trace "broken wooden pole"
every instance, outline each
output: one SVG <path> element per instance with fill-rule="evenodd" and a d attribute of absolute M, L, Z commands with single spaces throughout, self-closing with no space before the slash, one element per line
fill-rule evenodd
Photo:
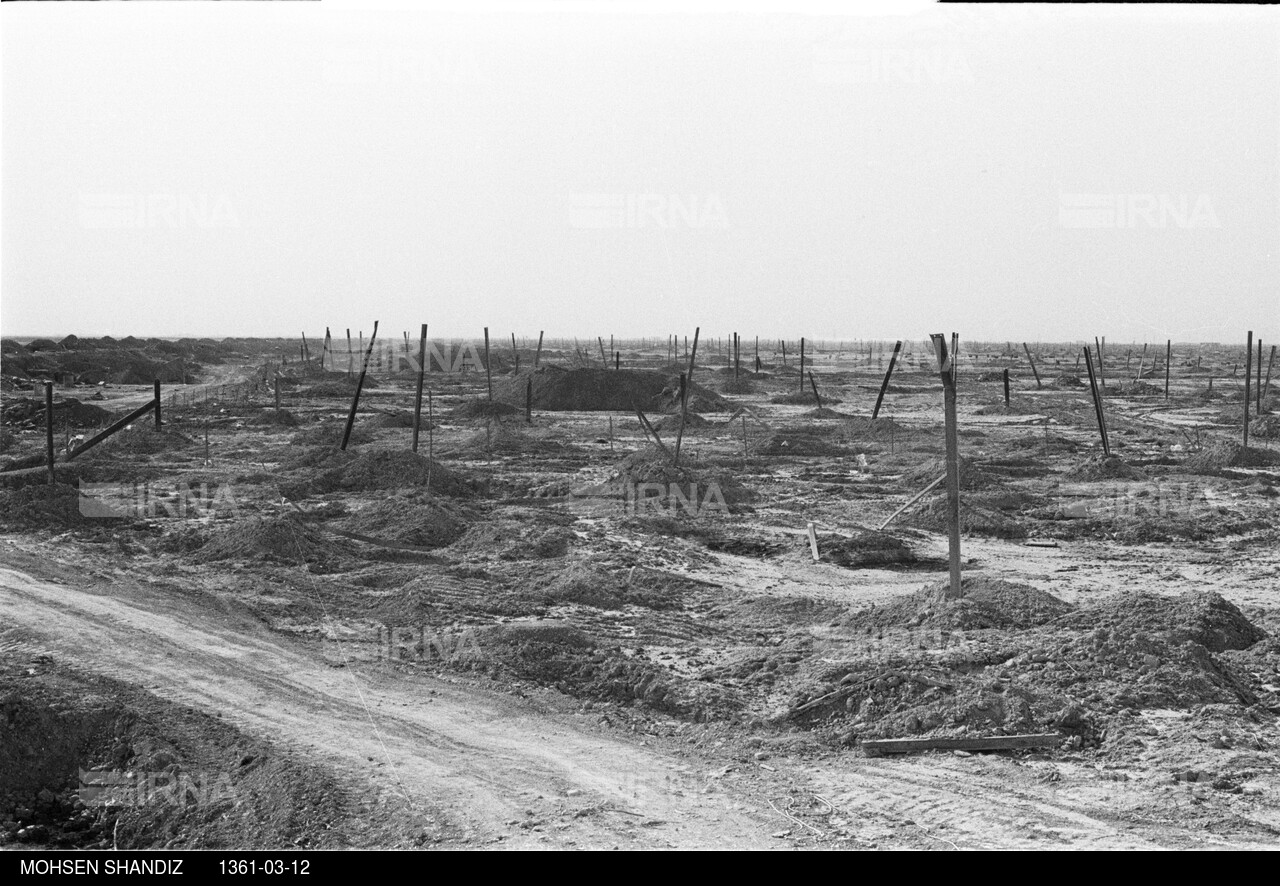
<path fill-rule="evenodd" d="M 492 402 L 492 385 L 490 363 L 489 330 L 485 326 L 484 331 L 485 355 L 485 363 L 488 397 L 489 401 Z"/>
<path fill-rule="evenodd" d="M 949 558 L 950 588 L 946 598 L 959 599 L 962 595 L 960 555 L 959 491 L 958 439 L 956 410 L 956 389 L 954 369 L 948 353 L 945 334 L 931 334 L 944 390 L 944 410 L 947 482 L 947 519 L 949 543 Z"/>
<path fill-rule="evenodd" d="M 412 441 L 412 450 L 415 454 L 418 450 L 422 400 L 424 387 L 427 356 L 427 347 L 428 324 L 424 323 L 420 327 L 420 340 L 418 374 L 415 395 L 414 418 Z"/>
<path fill-rule="evenodd" d="M 1034 359 L 1029 349 L 1028 345 L 1024 342 L 1023 344 L 1024 350 L 1027 356 L 1038 388 L 1042 388 L 1042 385 Z"/>
<path fill-rule="evenodd" d="M 1147 352 L 1147 345 L 1144 341 L 1143 349 L 1140 358 L 1139 368 L 1134 380 L 1136 382 L 1140 381 L 1141 379 L 1145 364 L 1145 356 Z"/>
<path fill-rule="evenodd" d="M 540 361 L 540 355 L 542 348 L 544 331 L 540 331 L 538 344 L 535 356 L 534 368 L 537 369 Z"/>
<path fill-rule="evenodd" d="M 635 411 L 647 436 L 651 435 L 654 442 L 661 452 L 669 458 L 672 458 L 672 453 L 662 442 L 658 434 L 639 407 L 635 406 Z"/>
<path fill-rule="evenodd" d="M 1253 334 L 1251 329 L 1247 334 L 1245 385 L 1243 411 L 1243 448 L 1248 449 L 1248 443 L 1250 415 L 1250 397 L 1251 389 L 1250 385 L 1251 375 L 1252 348 Z"/>
<path fill-rule="evenodd" d="M 804 383 L 804 371 L 805 338 L 803 336 L 800 340 L 799 369 L 799 392 L 803 395 Z"/>
<path fill-rule="evenodd" d="M 53 485 L 55 481 L 54 428 L 53 388 L 54 384 L 50 380 L 44 383 L 45 391 L 46 444 L 48 476 L 48 484 Z"/>
<path fill-rule="evenodd" d="M 814 394 L 818 410 L 822 410 L 822 402 L 811 370 L 808 375 L 812 390 Z"/>
<path fill-rule="evenodd" d="M 376 320 L 375 321 L 368 348 L 364 353 L 361 370 L 357 380 L 356 389 L 354 393 L 347 420 L 340 448 L 342 452 L 346 450 L 355 419 L 360 396 L 375 342 L 378 324 Z"/>
<path fill-rule="evenodd" d="M 161 384 L 159 379 L 153 379 L 153 394 L 155 405 L 154 421 L 156 431 L 160 430 L 162 421 L 161 416 Z"/>
<path fill-rule="evenodd" d="M 807 534 L 810 545 L 811 553 L 814 562 L 819 562 L 820 558 L 816 532 L 816 524 L 811 521 L 807 523 Z"/>
<path fill-rule="evenodd" d="M 1095 408 L 1095 415 L 1099 430 L 1100 438 L 1105 456 L 1110 454 L 1102 403 L 1101 393 L 1090 352 L 1086 344 L 1083 349 L 1083 354 L 1090 383 L 1090 387 Z"/>
<path fill-rule="evenodd" d="M 1167 340 L 1166 353 L 1165 376 L 1165 399 L 1168 400 L 1170 396 L 1170 376 L 1171 354 L 1171 339 Z"/>
<path fill-rule="evenodd" d="M 1006 409 L 1010 408 L 1010 392 L 1009 369 L 1005 368 L 1003 371 L 1003 384 L 1004 398 Z"/>
<path fill-rule="evenodd" d="M 899 354 L 902 346 L 902 341 L 898 340 L 895 344 L 894 349 L 873 409 L 872 419 L 873 421 L 877 418 Z"/>
<path fill-rule="evenodd" d="M 606 369 L 608 362 L 603 344 L 602 337 L 598 335 L 598 343 L 600 351 L 600 355 L 602 360 L 602 363 Z"/>

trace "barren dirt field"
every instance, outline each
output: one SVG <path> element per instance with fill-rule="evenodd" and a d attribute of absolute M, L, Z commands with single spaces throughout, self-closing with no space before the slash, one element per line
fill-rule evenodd
<path fill-rule="evenodd" d="M 873 421 L 894 342 L 808 342 L 801 376 L 798 341 L 744 344 L 736 370 L 726 341 L 701 339 L 682 422 L 679 377 L 690 366 L 685 342 L 627 340 L 607 362 L 588 342 L 494 347 L 486 374 L 482 343 L 439 345 L 480 359 L 431 361 L 416 452 L 412 451 L 417 368 L 380 358 L 366 376 L 348 445 L 341 449 L 361 356 L 300 360 L 298 341 L 89 339 L 5 343 L 0 470 L 0 843 L 27 848 L 727 848 L 878 849 L 1275 847 L 1280 830 L 1280 447 L 1275 392 L 1250 406 L 1249 448 L 1243 448 L 1244 347 L 1174 344 L 1167 399 L 1163 346 L 1106 345 L 1102 402 L 1112 454 L 1104 456 L 1081 345 L 1028 343 L 1038 379 L 1020 342 L 961 343 L 957 376 L 964 597 L 948 599 L 946 496 L 944 476 L 943 385 L 927 342 L 905 342 Z M 1050 735 L 1038 748 L 875 753 L 875 740 L 993 738 Z M 159 378 L 162 408 L 68 461 L 68 452 L 149 399 Z M 55 379 L 56 482 L 48 483 L 43 380 Z"/>

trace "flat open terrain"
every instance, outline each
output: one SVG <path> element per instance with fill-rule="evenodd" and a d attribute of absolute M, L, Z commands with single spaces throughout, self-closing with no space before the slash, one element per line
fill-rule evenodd
<path fill-rule="evenodd" d="M 367 378 L 347 451 L 339 450 L 355 384 L 346 359 L 298 362 L 296 341 L 74 341 L 33 349 L 5 340 L 0 516 L 0 840 L 36 846 L 137 847 L 524 847 L 1069 848 L 1273 846 L 1280 831 L 1280 426 L 1271 392 L 1243 450 L 1243 348 L 1175 344 L 1167 399 L 1163 347 L 1107 346 L 1103 402 L 1112 453 L 1103 457 L 1088 377 L 1073 345 L 1031 344 L 1038 382 L 1020 343 L 961 343 L 958 386 L 964 599 L 948 600 L 944 485 L 905 505 L 944 473 L 943 392 L 933 353 L 907 342 L 872 421 L 894 343 L 809 343 L 802 378 L 796 343 L 743 352 L 736 374 L 726 348 L 701 340 L 683 424 L 678 390 L 688 357 L 661 340 L 622 342 L 617 369 L 564 342 L 492 353 L 492 388 L 477 361 L 432 363 L 416 455 L 411 451 L 416 370 L 381 358 Z M 151 397 L 150 378 L 162 378 L 162 427 L 149 415 L 45 477 L 44 378 L 58 377 L 55 423 L 59 455 Z M 863 742 L 895 738 L 973 738 L 1053 733 L 1047 749 L 872 756 Z"/>

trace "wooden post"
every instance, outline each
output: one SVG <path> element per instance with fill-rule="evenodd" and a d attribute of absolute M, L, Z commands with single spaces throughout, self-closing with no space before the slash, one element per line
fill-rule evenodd
<path fill-rule="evenodd" d="M 348 362 L 347 373 L 349 377 L 353 374 L 353 361 L 352 344 L 349 327 L 346 330 Z"/>
<path fill-rule="evenodd" d="M 696 361 L 696 355 L 699 339 L 700 331 L 700 327 L 696 327 L 692 348 L 690 354 L 687 374 L 689 385 L 692 385 L 693 379 L 694 369 Z"/>
<path fill-rule="evenodd" d="M 1250 418 L 1251 371 L 1253 334 L 1250 329 L 1247 334 L 1245 385 L 1243 413 L 1243 448 L 1248 449 L 1249 424 Z"/>
<path fill-rule="evenodd" d="M 1095 408 L 1095 414 L 1104 454 L 1109 455 L 1109 442 L 1106 429 L 1100 388 L 1089 349 L 1085 345 L 1083 352 Z"/>
<path fill-rule="evenodd" d="M 817 405 L 818 410 L 822 409 L 821 399 L 811 370 L 808 375 Z"/>
<path fill-rule="evenodd" d="M 155 428 L 158 432 L 161 428 L 161 384 L 159 379 L 153 379 L 153 395 L 155 403 L 155 417 L 154 415 Z"/>
<path fill-rule="evenodd" d="M 948 354 L 945 334 L 932 334 L 932 338 L 944 390 L 944 410 L 947 480 L 947 519 L 949 542 L 949 562 L 950 582 L 949 593 L 945 596 L 950 599 L 958 599 L 963 596 L 961 581 L 959 504 L 958 434 L 957 429 L 955 372 Z"/>
<path fill-rule="evenodd" d="M 615 360 L 615 371 L 620 371 L 620 352 L 616 351 L 614 352 Z"/>
<path fill-rule="evenodd" d="M 805 337 L 800 338 L 800 349 L 799 366 L 800 370 L 799 375 L 799 392 L 803 394 L 804 371 Z"/>
<path fill-rule="evenodd" d="M 1263 398 L 1265 401 L 1269 388 L 1269 383 L 1271 379 L 1273 366 L 1276 354 L 1277 346 L 1272 344 L 1271 348 L 1265 380 L 1263 387 Z"/>
<path fill-rule="evenodd" d="M 1100 386 L 1104 391 L 1106 387 L 1103 345 L 1102 342 L 1105 341 L 1105 337 L 1100 341 L 1095 335 L 1095 346 L 1098 359 L 1097 372 L 1097 376 Z"/>
<path fill-rule="evenodd" d="M 895 344 L 894 349 L 875 404 L 873 409 L 872 420 L 874 421 L 878 416 L 884 396 L 886 392 L 899 354 L 902 346 L 902 341 L 898 340 Z"/>
<path fill-rule="evenodd" d="M 759 339 L 757 335 L 755 338 L 754 365 L 756 374 L 760 372 L 762 367 L 759 355 Z"/>
<path fill-rule="evenodd" d="M 48 479 L 49 485 L 53 485 L 55 480 L 54 425 L 54 384 L 50 381 L 44 382 L 45 390 L 46 440 Z"/>
<path fill-rule="evenodd" d="M 1134 380 L 1136 382 L 1140 381 L 1142 376 L 1143 370 L 1145 366 L 1145 356 L 1147 352 L 1147 343 L 1144 342 L 1143 349 L 1140 358 L 1140 362 L 1138 372 Z"/>
<path fill-rule="evenodd" d="M 1042 384 L 1032 355 L 1026 342 L 1023 343 L 1024 351 L 1028 358 L 1038 388 L 1042 388 Z"/>
<path fill-rule="evenodd" d="M 359 400 L 376 337 L 378 321 L 375 321 L 368 348 L 364 353 L 361 371 L 358 377 L 357 382 L 344 432 L 340 449 L 346 451 L 356 415 Z"/>
<path fill-rule="evenodd" d="M 1165 376 L 1165 399 L 1168 400 L 1170 396 L 1170 376 L 1171 354 L 1171 339 L 1167 340 L 1166 353 Z"/>
<path fill-rule="evenodd" d="M 785 343 L 785 339 L 781 340 L 782 361 L 784 368 L 787 364 L 786 352 Z"/>
<path fill-rule="evenodd" d="M 816 533 L 816 527 L 814 522 L 811 521 L 807 523 L 807 534 L 810 546 L 812 558 L 814 562 L 819 562 L 820 559 Z"/>
<path fill-rule="evenodd" d="M 301 337 L 303 356 L 303 363 L 309 362 L 309 347 L 305 336 L 305 332 L 301 332 Z"/>
<path fill-rule="evenodd" d="M 1256 392 L 1257 398 L 1255 411 L 1256 415 L 1261 416 L 1262 412 L 1262 366 L 1263 344 L 1260 336 L 1257 343 L 1257 363 Z"/>
<path fill-rule="evenodd" d="M 540 355 L 542 348 L 544 331 L 540 331 L 538 345 L 535 354 L 535 361 L 534 366 L 535 370 L 538 368 L 540 360 Z"/>
<path fill-rule="evenodd" d="M 321 368 L 326 369 L 331 362 L 329 358 L 331 350 L 331 337 L 330 328 L 326 326 L 324 345 L 322 349 Z"/>
<path fill-rule="evenodd" d="M 607 358 L 603 344 L 602 337 L 598 335 L 598 343 L 603 366 L 607 369 Z"/>
<path fill-rule="evenodd" d="M 516 338 L 513 331 L 511 334 L 514 365 L 514 369 L 517 374 L 519 373 L 519 356 L 516 343 Z"/>
<path fill-rule="evenodd" d="M 526 390 L 526 423 L 531 425 L 532 419 L 532 389 L 533 385 L 531 376 L 527 379 Z"/>
<path fill-rule="evenodd" d="M 1005 405 L 1007 409 L 1010 407 L 1010 394 L 1009 371 L 1007 367 L 1003 371 L 1003 384 Z"/>
<path fill-rule="evenodd" d="M 434 435 L 433 404 L 433 398 L 432 393 L 429 389 L 427 393 L 428 401 L 428 438 L 429 450 L 428 448 L 429 459 L 433 459 L 433 439 Z"/>
<path fill-rule="evenodd" d="M 484 329 L 485 355 L 485 364 L 488 394 L 489 401 L 492 402 L 492 387 L 490 363 L 489 330 L 486 326 Z"/>
<path fill-rule="evenodd" d="M 680 379 L 680 403 L 681 415 L 673 457 L 673 466 L 678 466 L 678 461 L 681 449 L 682 441 L 687 415 L 687 390 L 686 375 L 681 372 Z M 695 343 L 697 337 L 695 332 Z"/>
<path fill-rule="evenodd" d="M 65 460 L 69 461 L 126 427 L 159 405 L 156 400 L 152 400 L 117 421 L 107 428 L 101 431 L 92 438 L 85 441 L 67 454 Z"/>
<path fill-rule="evenodd" d="M 414 453 L 418 452 L 422 398 L 424 386 L 427 356 L 426 350 L 428 330 L 428 324 L 424 323 L 420 327 L 420 341 L 418 375 L 415 396 L 414 419 L 412 441 L 412 449 Z"/>

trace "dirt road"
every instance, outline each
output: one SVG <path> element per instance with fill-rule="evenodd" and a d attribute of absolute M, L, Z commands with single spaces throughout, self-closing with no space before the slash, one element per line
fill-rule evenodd
<path fill-rule="evenodd" d="M 663 739 L 618 735 L 592 715 L 427 676 L 360 665 L 334 669 L 307 643 L 282 637 L 225 602 L 208 603 L 160 582 L 79 575 L 52 564 L 46 578 L 0 566 L 0 618 L 63 661 L 144 686 L 163 698 L 214 712 L 251 733 L 306 751 L 314 759 L 369 786 L 368 806 L 397 806 L 405 816 L 448 821 L 460 844 L 521 847 L 750 848 L 800 845 L 956 848 L 1005 847 L 1137 848 L 1146 846 L 1225 845 L 1228 841 L 1173 820 L 1145 794 L 1071 777 L 1070 768 L 1001 758 L 926 757 L 907 760 L 869 760 L 850 752 L 847 756 L 731 755 L 722 760 Z M 4 559 L 31 569 L 30 559 L 10 546 Z"/>

